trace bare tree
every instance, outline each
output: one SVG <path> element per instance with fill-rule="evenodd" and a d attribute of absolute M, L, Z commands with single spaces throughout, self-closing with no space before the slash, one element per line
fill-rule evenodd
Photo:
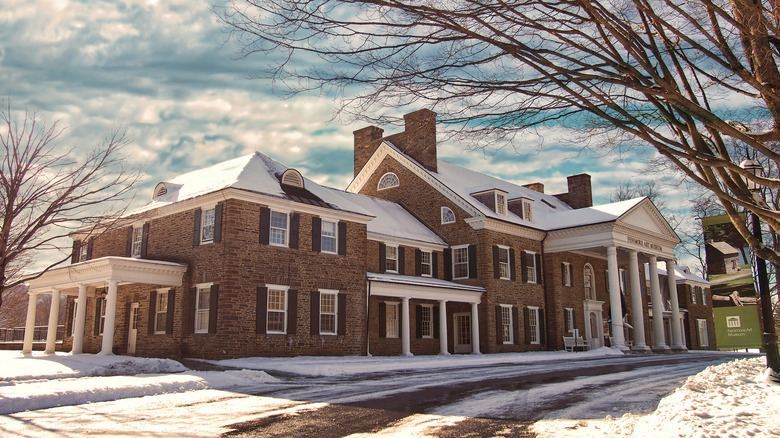
<path fill-rule="evenodd" d="M 138 173 L 129 169 L 121 152 L 128 141 L 123 131 L 117 129 L 90 150 L 62 146 L 57 143 L 65 129 L 56 122 L 48 125 L 36 113 L 24 112 L 18 120 L 14 119 L 9 102 L 0 112 L 1 127 L 0 138 L 4 154 L 0 159 L 0 274 L 0 306 L 5 288 L 17 286 L 24 282 L 23 274 L 28 274 L 35 255 L 37 261 L 48 260 L 37 270 L 39 275 L 71 258 L 69 235 L 77 230 L 90 237 L 111 228 L 115 220 L 123 214 L 138 178 Z"/>
<path fill-rule="evenodd" d="M 271 65 L 257 74 L 270 77 L 293 92 L 316 91 L 354 96 L 343 102 L 341 111 L 368 122 L 384 124 L 382 108 L 410 105 L 430 107 L 460 135 L 508 142 L 530 128 L 556 125 L 580 130 L 583 139 L 607 148 L 642 147 L 657 151 L 665 164 L 713 193 L 738 230 L 759 256 L 779 264 L 780 252 L 757 242 L 740 215 L 742 208 L 754 212 L 776 232 L 780 230 L 780 213 L 758 201 L 747 188 L 746 178 L 777 190 L 779 179 L 752 175 L 741 168 L 726 146 L 729 137 L 744 143 L 751 158 L 777 163 L 780 156 L 770 142 L 780 140 L 780 71 L 777 66 L 780 0 L 453 0 L 448 2 L 399 0 L 235 0 L 226 8 L 214 8 L 245 56 L 261 55 Z M 722 102 L 740 102 L 751 111 L 729 111 Z M 771 129 L 760 131 L 754 129 L 758 120 L 770 120 Z"/>

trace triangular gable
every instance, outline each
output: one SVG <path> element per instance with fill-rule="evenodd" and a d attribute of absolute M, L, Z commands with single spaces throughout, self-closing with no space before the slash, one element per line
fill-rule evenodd
<path fill-rule="evenodd" d="M 675 232 L 660 212 L 648 198 L 645 198 L 623 214 L 617 219 L 616 223 L 635 229 L 640 230 L 645 233 L 652 234 L 679 242 L 680 240 Z"/>

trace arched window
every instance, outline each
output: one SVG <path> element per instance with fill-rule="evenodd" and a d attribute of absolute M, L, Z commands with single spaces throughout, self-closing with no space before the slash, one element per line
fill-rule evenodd
<path fill-rule="evenodd" d="M 377 190 L 381 190 L 388 189 L 394 187 L 398 187 L 400 183 L 399 179 L 396 174 L 392 173 L 393 172 L 388 172 L 382 176 L 378 184 Z"/>
<path fill-rule="evenodd" d="M 456 222 L 456 218 L 454 213 L 450 208 L 446 207 L 441 207 L 441 223 L 443 224 L 447 224 Z"/>
<path fill-rule="evenodd" d="M 583 283 L 585 291 L 585 295 L 586 299 L 591 300 L 595 300 L 595 286 L 593 280 L 593 270 L 590 264 L 586 264 L 583 270 L 583 275 L 584 279 Z"/>

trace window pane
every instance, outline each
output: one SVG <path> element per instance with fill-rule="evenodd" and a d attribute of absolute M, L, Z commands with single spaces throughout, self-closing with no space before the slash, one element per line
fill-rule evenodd
<path fill-rule="evenodd" d="M 509 248 L 499 248 L 498 254 L 499 258 L 499 274 L 500 278 L 506 279 L 510 278 L 509 253 Z"/>
<path fill-rule="evenodd" d="M 423 338 L 429 338 L 433 337 L 432 322 L 432 306 L 422 306 L 422 316 L 421 320 L 422 334 L 421 332 Z"/>
<path fill-rule="evenodd" d="M 468 269 L 468 247 L 461 247 L 453 250 L 453 254 L 454 266 L 453 273 L 455 278 L 467 278 L 469 274 Z"/>
<path fill-rule="evenodd" d="M 539 343 L 538 322 L 538 309 L 530 309 L 529 314 L 530 337 L 530 341 L 532 344 Z"/>
<path fill-rule="evenodd" d="M 526 258 L 527 278 L 529 283 L 535 283 L 537 279 L 536 278 L 535 253 L 526 253 Z"/>
<path fill-rule="evenodd" d="M 139 227 L 133 229 L 132 241 L 132 245 L 131 256 L 134 257 L 140 257 L 141 255 L 142 238 L 143 234 L 143 228 Z"/>
<path fill-rule="evenodd" d="M 198 307 L 197 305 L 198 310 L 209 310 L 210 292 L 210 288 L 204 288 L 198 290 Z"/>
<path fill-rule="evenodd" d="M 288 217 L 286 213 L 271 212 L 270 239 L 270 243 L 281 245 L 287 245 L 287 221 Z"/>
<path fill-rule="evenodd" d="M 398 338 L 398 303 L 388 303 L 386 306 L 386 336 L 390 338 Z"/>
<path fill-rule="evenodd" d="M 210 287 L 198 288 L 195 319 L 196 317 L 195 330 L 197 332 L 204 332 L 208 331 L 209 321 L 210 290 Z"/>
<path fill-rule="evenodd" d="M 398 270 L 397 261 L 397 253 L 398 249 L 397 247 L 387 246 L 386 249 L 386 271 L 391 271 L 395 272 Z"/>
<path fill-rule="evenodd" d="M 336 232 L 337 226 L 335 222 L 322 221 L 321 226 L 321 250 L 324 252 L 330 252 L 335 253 L 337 250 L 337 245 Z"/>
<path fill-rule="evenodd" d="M 512 326 L 511 307 L 501 306 L 502 316 L 503 340 L 504 343 L 513 343 L 512 334 Z"/>
<path fill-rule="evenodd" d="M 421 252 L 421 261 L 420 259 L 421 267 L 421 275 L 428 276 L 432 275 L 431 256 L 431 252 Z"/>
<path fill-rule="evenodd" d="M 455 222 L 456 220 L 454 213 L 450 208 L 446 207 L 442 207 L 441 212 L 441 216 L 442 216 L 441 220 L 442 224 L 446 224 Z"/>
<path fill-rule="evenodd" d="M 201 241 L 203 242 L 212 241 L 214 237 L 214 222 L 215 216 L 214 209 L 203 210 L 202 225 L 202 234 Z"/>
<path fill-rule="evenodd" d="M 321 293 L 320 298 L 320 333 L 327 334 L 336 334 L 336 294 L 328 293 Z"/>

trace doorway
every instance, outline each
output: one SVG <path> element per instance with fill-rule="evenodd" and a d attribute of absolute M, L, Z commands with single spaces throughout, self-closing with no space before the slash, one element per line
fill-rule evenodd
<path fill-rule="evenodd" d="M 139 309 L 139 303 L 136 302 L 131 304 L 130 310 L 127 352 L 128 355 L 135 354 L 136 350 L 137 332 L 138 313 Z"/>
<path fill-rule="evenodd" d="M 468 313 L 457 313 L 453 315 L 454 321 L 454 353 L 472 353 L 471 325 L 471 315 Z"/>

